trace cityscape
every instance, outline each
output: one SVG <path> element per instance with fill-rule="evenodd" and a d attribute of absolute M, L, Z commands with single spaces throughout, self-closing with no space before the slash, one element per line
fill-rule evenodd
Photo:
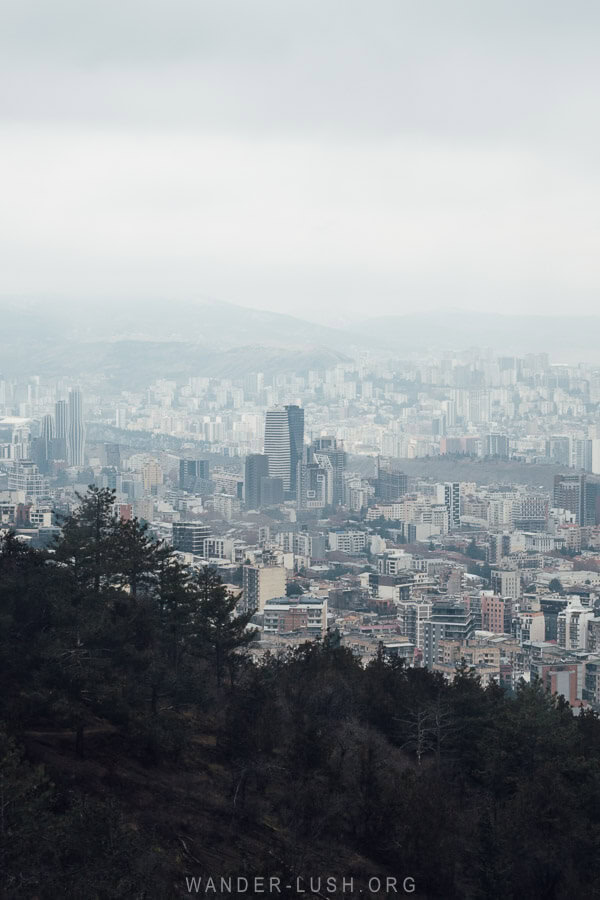
<path fill-rule="evenodd" d="M 334 632 L 363 662 L 376 657 L 379 648 L 413 666 L 426 666 L 452 679 L 456 663 L 466 658 L 486 684 L 493 680 L 514 689 L 520 680 L 536 677 L 575 707 L 600 708 L 600 368 L 553 363 L 546 353 L 500 357 L 489 351 L 473 349 L 436 358 L 383 359 L 369 352 L 329 368 L 269 376 L 257 370 L 236 378 L 157 379 L 138 392 L 110 390 L 90 379 L 72 385 L 65 379 L 4 377 L 0 383 L 0 522 L 34 547 L 49 547 L 89 484 L 114 491 L 115 514 L 125 520 L 138 519 L 193 567 L 213 566 L 239 596 L 238 606 L 259 630 L 252 653 L 270 652 Z"/>
<path fill-rule="evenodd" d="M 8 900 L 397 900 L 600 900 L 600 172 L 600 4 L 550 0 L 106 0 L 0 1 L 0 899 Z"/>

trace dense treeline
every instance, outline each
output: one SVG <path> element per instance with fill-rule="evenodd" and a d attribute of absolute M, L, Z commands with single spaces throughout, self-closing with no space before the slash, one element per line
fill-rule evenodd
<path fill-rule="evenodd" d="M 545 694 L 539 685 L 523 686 L 510 698 L 494 685 L 485 689 L 465 666 L 451 685 L 427 670 L 409 669 L 381 655 L 364 668 L 333 636 L 257 662 L 247 653 L 253 636 L 246 617 L 235 616 L 235 602 L 212 570 L 190 571 L 166 548 L 154 543 L 139 524 L 114 519 L 112 492 L 90 489 L 52 552 L 33 551 L 9 533 L 1 543 L 0 564 L 0 894 L 7 897 L 171 897 L 187 895 L 185 876 L 271 875 L 283 879 L 353 875 L 358 889 L 371 876 L 413 877 L 418 898 L 580 898 L 600 896 L 600 721 L 590 712 L 575 717 L 564 703 Z"/>

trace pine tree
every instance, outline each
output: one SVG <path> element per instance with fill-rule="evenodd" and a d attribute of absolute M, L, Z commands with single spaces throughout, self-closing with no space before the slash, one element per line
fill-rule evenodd
<path fill-rule="evenodd" d="M 77 510 L 62 523 L 62 533 L 56 544 L 55 551 L 56 559 L 67 564 L 73 574 L 77 592 L 76 600 L 80 601 L 87 595 L 92 594 L 97 600 L 101 589 L 114 573 L 115 549 L 114 537 L 116 528 L 116 522 L 114 513 L 115 491 L 110 489 L 100 489 L 92 485 L 85 496 L 77 494 L 80 504 Z"/>
<path fill-rule="evenodd" d="M 247 629 L 254 612 L 239 615 L 235 615 L 238 597 L 227 590 L 215 569 L 205 567 L 195 575 L 192 583 L 198 599 L 198 604 L 195 616 L 195 638 L 197 647 L 208 647 L 213 658 L 217 687 L 221 686 L 224 671 L 227 666 L 233 683 L 234 660 L 232 654 L 248 645 L 255 638 L 255 629 Z"/>
<path fill-rule="evenodd" d="M 126 586 L 132 599 L 136 600 L 140 591 L 148 591 L 158 583 L 158 575 L 162 562 L 173 553 L 169 548 L 148 536 L 148 524 L 139 522 L 138 518 L 131 520 L 118 520 L 113 527 L 114 543 L 111 556 L 115 559 L 116 575 L 122 586 Z"/>

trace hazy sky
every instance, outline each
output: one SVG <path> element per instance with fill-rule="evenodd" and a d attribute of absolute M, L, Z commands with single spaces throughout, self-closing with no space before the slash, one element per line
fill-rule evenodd
<path fill-rule="evenodd" d="M 60 294 L 70 298 L 210 297 L 330 322 L 382 313 L 453 307 L 533 312 L 596 312 L 600 285 L 600 53 L 600 3 L 545 0 L 153 0 L 0 0 L 0 294 Z"/>

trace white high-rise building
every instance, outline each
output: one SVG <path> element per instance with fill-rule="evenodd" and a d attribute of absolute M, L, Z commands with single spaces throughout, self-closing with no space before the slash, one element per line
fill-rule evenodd
<path fill-rule="evenodd" d="M 81 467 L 84 465 L 85 453 L 85 427 L 83 419 L 83 406 L 81 390 L 75 389 L 69 392 L 69 418 L 67 438 L 68 458 L 69 465 Z"/>
<path fill-rule="evenodd" d="M 266 411 L 265 421 L 264 444 L 264 453 L 268 458 L 268 469 L 269 477 L 282 478 L 284 491 L 289 491 L 291 483 L 291 443 L 288 410 L 280 405 Z"/>
<path fill-rule="evenodd" d="M 574 651 L 587 649 L 588 643 L 588 622 L 594 618 L 594 611 L 581 605 L 580 598 L 576 597 L 569 601 L 567 607 L 558 614 L 557 623 L 557 642 L 559 647 Z"/>

